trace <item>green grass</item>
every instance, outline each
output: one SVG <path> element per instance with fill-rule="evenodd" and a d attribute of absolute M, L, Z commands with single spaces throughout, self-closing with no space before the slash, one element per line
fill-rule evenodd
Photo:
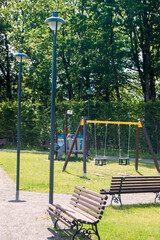
<path fill-rule="evenodd" d="M 160 240 L 160 203 L 157 204 L 151 204 L 135 205 L 123 206 L 122 208 L 116 207 L 107 207 L 105 210 L 104 215 L 98 226 L 101 238 L 101 240 Z M 87 165 L 87 171 L 86 178 L 83 177 L 83 166 L 82 157 L 77 158 L 71 158 L 68 164 L 65 172 L 61 172 L 65 161 L 55 161 L 54 166 L 54 193 L 72 193 L 75 185 L 83 186 L 89 189 L 97 192 L 104 187 L 106 188 L 110 186 L 111 176 L 116 175 L 158 175 L 154 164 L 150 163 L 139 163 L 139 168 L 137 173 L 135 170 L 134 162 L 132 162 L 126 166 L 118 164 L 118 161 L 114 160 L 108 160 L 106 166 L 95 166 L 94 161 L 88 160 Z M 49 163 L 47 154 L 25 153 L 21 153 L 20 176 L 20 190 L 26 190 L 42 192 L 49 192 Z M 15 182 L 16 179 L 16 152 L 1 152 L 0 165 Z M 57 231 L 64 236 L 64 231 Z M 64 237 L 64 239 L 71 239 L 71 237 Z M 154 193 L 153 195 L 153 201 L 154 199 Z"/>
<path fill-rule="evenodd" d="M 101 221 L 99 224 L 99 230 L 101 233 L 101 238 L 105 240 L 106 239 L 111 240 L 109 239 L 120 240 L 156 240 L 160 239 L 160 205 L 158 204 L 155 205 L 151 204 L 144 204 L 142 205 L 138 204 L 140 205 L 128 206 L 123 206 L 122 208 L 114 207 L 107 207 L 103 217 L 104 217 L 105 221 Z"/>
<path fill-rule="evenodd" d="M 138 172 L 135 171 L 134 162 L 132 162 L 126 166 L 118 164 L 118 161 L 114 160 L 108 160 L 106 166 L 95 166 L 94 161 L 88 161 L 87 166 L 87 171 L 86 178 L 83 177 L 83 167 L 82 156 L 77 158 L 71 158 L 71 161 L 69 161 L 65 172 L 61 172 L 65 161 L 54 161 L 54 193 L 72 193 L 73 191 L 74 185 L 78 185 L 83 186 L 92 190 L 99 191 L 103 187 L 110 187 L 111 176 L 116 175 L 157 175 L 157 172 L 153 163 L 139 163 L 139 167 Z M 41 192 L 49 192 L 49 165 L 48 154 L 26 153 L 21 153 L 20 158 L 20 189 Z M 1 152 L 1 157 L 0 164 L 3 168 L 14 181 L 16 181 L 16 152 Z M 75 161 L 72 160 L 75 159 Z"/>

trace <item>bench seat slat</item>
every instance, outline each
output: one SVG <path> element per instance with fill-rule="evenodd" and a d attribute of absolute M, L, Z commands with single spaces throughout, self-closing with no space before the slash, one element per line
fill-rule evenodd
<path fill-rule="evenodd" d="M 127 186 L 128 185 L 123 185 L 122 184 L 121 189 L 130 189 L 134 188 L 139 189 L 143 188 L 150 189 L 160 189 L 160 184 L 159 186 L 157 185 L 152 185 L 154 186 L 150 185 L 141 185 L 143 186 L 137 185 L 139 186 L 135 185 L 131 185 Z M 114 189 L 112 190 L 119 189 L 119 186 L 113 186 L 115 187 L 112 186 L 110 190 Z"/>
<path fill-rule="evenodd" d="M 123 193 L 127 192 L 126 193 L 130 192 L 130 193 L 134 192 L 132 193 L 138 192 L 136 193 L 140 192 L 144 192 L 142 193 L 147 192 L 145 193 L 150 192 L 155 192 L 153 193 L 158 192 L 160 192 L 160 188 L 156 189 L 158 188 L 138 188 L 140 189 L 136 188 L 132 188 L 124 189 L 122 188 L 120 191 L 117 187 L 117 189 L 110 189 L 112 190 L 106 189 L 101 189 L 101 193 L 111 194 L 116 193 Z"/>
<path fill-rule="evenodd" d="M 83 219 L 84 218 L 84 216 L 88 219 L 85 221 L 88 221 L 88 223 L 98 223 L 100 218 L 102 217 L 97 218 L 93 216 L 92 216 L 86 212 L 85 212 L 78 208 L 76 208 L 74 206 L 70 204 L 70 209 L 71 207 L 74 211 L 76 209 L 76 213 L 77 212 L 83 215 Z"/>
<path fill-rule="evenodd" d="M 49 206 L 54 212 L 58 210 L 56 209 L 58 209 L 69 216 L 70 217 L 74 219 L 76 218 L 74 216 L 75 212 L 75 211 L 68 206 L 65 207 L 65 208 L 58 204 L 53 204 L 53 206 L 50 204 Z"/>
<path fill-rule="evenodd" d="M 159 184 L 160 186 L 160 181 L 140 181 L 142 180 L 137 181 L 139 180 L 135 181 L 124 180 L 123 183 L 123 184 L 127 184 L 125 185 L 130 184 L 140 184 L 138 185 L 143 184 L 141 185 L 145 184 L 143 185 L 150 184 L 157 184 L 158 185 Z M 116 181 L 118 182 L 113 182 L 112 181 L 111 186 L 118 185 L 122 182 L 120 181 Z"/>
<path fill-rule="evenodd" d="M 122 186 L 125 187 L 133 187 L 131 186 L 140 187 L 144 187 L 142 186 L 147 187 L 160 187 L 160 183 L 134 183 L 130 182 L 132 183 L 127 183 L 123 182 Z M 120 184 L 114 184 L 113 186 L 112 184 L 110 188 L 116 188 L 120 186 Z"/>
<path fill-rule="evenodd" d="M 93 217 L 88 214 L 84 213 L 86 212 L 80 211 L 79 212 L 78 208 L 74 207 L 71 205 L 67 206 L 67 208 L 64 208 L 57 204 L 58 205 L 54 205 L 58 207 L 58 209 L 62 211 L 61 213 L 62 214 L 60 215 L 65 217 L 66 215 L 71 218 L 73 223 L 74 219 L 75 220 L 77 221 L 81 219 L 83 222 L 88 223 L 86 222 L 92 223 L 98 220 L 95 218 L 97 217 Z M 59 217 L 60 216 L 55 213 L 55 210 L 54 210 L 54 214 Z M 55 208 L 51 208 L 53 209 Z M 64 213 L 65 215 L 63 215 Z"/>
<path fill-rule="evenodd" d="M 160 180 L 160 176 L 122 176 L 125 177 L 127 179 L 144 179 L 142 178 L 147 179 L 149 178 L 152 179 L 150 178 L 155 179 L 159 178 Z M 114 179 L 118 179 L 122 177 L 120 176 L 112 176 L 113 181 Z"/>
<path fill-rule="evenodd" d="M 60 216 L 58 213 L 58 215 L 54 212 L 52 210 L 48 209 L 48 211 L 51 215 L 55 217 L 59 220 L 63 221 L 63 223 L 65 223 L 69 228 L 71 226 L 74 220 L 73 219 L 68 217 L 67 215 L 62 212 L 61 212 Z"/>

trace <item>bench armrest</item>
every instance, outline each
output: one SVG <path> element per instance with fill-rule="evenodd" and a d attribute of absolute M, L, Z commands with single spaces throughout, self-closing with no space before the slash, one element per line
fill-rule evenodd
<path fill-rule="evenodd" d="M 100 192 L 102 194 L 110 194 L 110 189 L 101 189 Z"/>

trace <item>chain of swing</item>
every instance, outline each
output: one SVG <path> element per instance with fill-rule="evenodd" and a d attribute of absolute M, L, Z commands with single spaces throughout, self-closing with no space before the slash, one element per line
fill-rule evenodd
<path fill-rule="evenodd" d="M 74 135 L 75 133 L 75 132 L 71 123 L 70 117 L 68 116 L 67 115 L 68 119 L 69 125 L 73 133 Z M 59 133 L 61 130 L 64 124 L 65 120 L 65 115 L 60 126 L 57 132 Z"/>
<path fill-rule="evenodd" d="M 118 133 L 119 147 L 119 158 L 122 158 L 122 154 L 121 141 L 121 135 L 120 128 L 120 124 L 118 124 Z M 129 157 L 130 153 L 130 137 L 131 133 L 130 135 L 131 130 L 131 126 L 129 123 L 129 128 L 128 132 L 129 130 L 128 137 L 128 145 L 127 156 L 128 160 L 130 156 Z"/>

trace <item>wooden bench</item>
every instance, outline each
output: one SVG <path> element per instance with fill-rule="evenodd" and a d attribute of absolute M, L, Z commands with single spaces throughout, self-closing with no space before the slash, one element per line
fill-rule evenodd
<path fill-rule="evenodd" d="M 0 147 L 5 145 L 7 140 L 8 139 L 3 138 L 5 139 L 0 139 Z"/>
<path fill-rule="evenodd" d="M 43 141 L 40 145 L 41 148 L 46 149 L 50 148 L 50 141 Z"/>
<path fill-rule="evenodd" d="M 113 200 L 116 204 L 120 203 L 122 207 L 121 194 L 140 193 L 147 193 L 151 192 L 156 193 L 156 196 L 154 202 L 156 203 L 157 198 L 159 201 L 160 199 L 160 176 L 131 176 L 123 177 L 117 176 L 119 177 L 113 176 L 112 179 L 110 189 L 101 189 L 100 192 L 101 194 L 112 195 L 111 203 L 111 205 Z"/>
<path fill-rule="evenodd" d="M 81 234 L 84 236 L 91 237 L 92 233 L 93 234 L 97 235 L 98 239 L 100 240 L 100 237 L 98 232 L 97 225 L 99 221 L 102 217 L 103 212 L 106 204 L 107 196 L 88 190 L 82 187 L 76 186 L 75 187 L 74 192 L 71 198 L 71 200 L 68 206 L 66 207 L 62 206 L 58 204 L 50 204 L 49 207 L 48 211 L 56 220 L 54 224 L 55 229 L 56 228 L 57 222 L 60 221 L 64 224 L 71 229 L 76 228 L 76 232 L 73 236 L 73 240 L 77 234 Z M 88 224 L 91 228 L 87 229 L 85 224 Z"/>

